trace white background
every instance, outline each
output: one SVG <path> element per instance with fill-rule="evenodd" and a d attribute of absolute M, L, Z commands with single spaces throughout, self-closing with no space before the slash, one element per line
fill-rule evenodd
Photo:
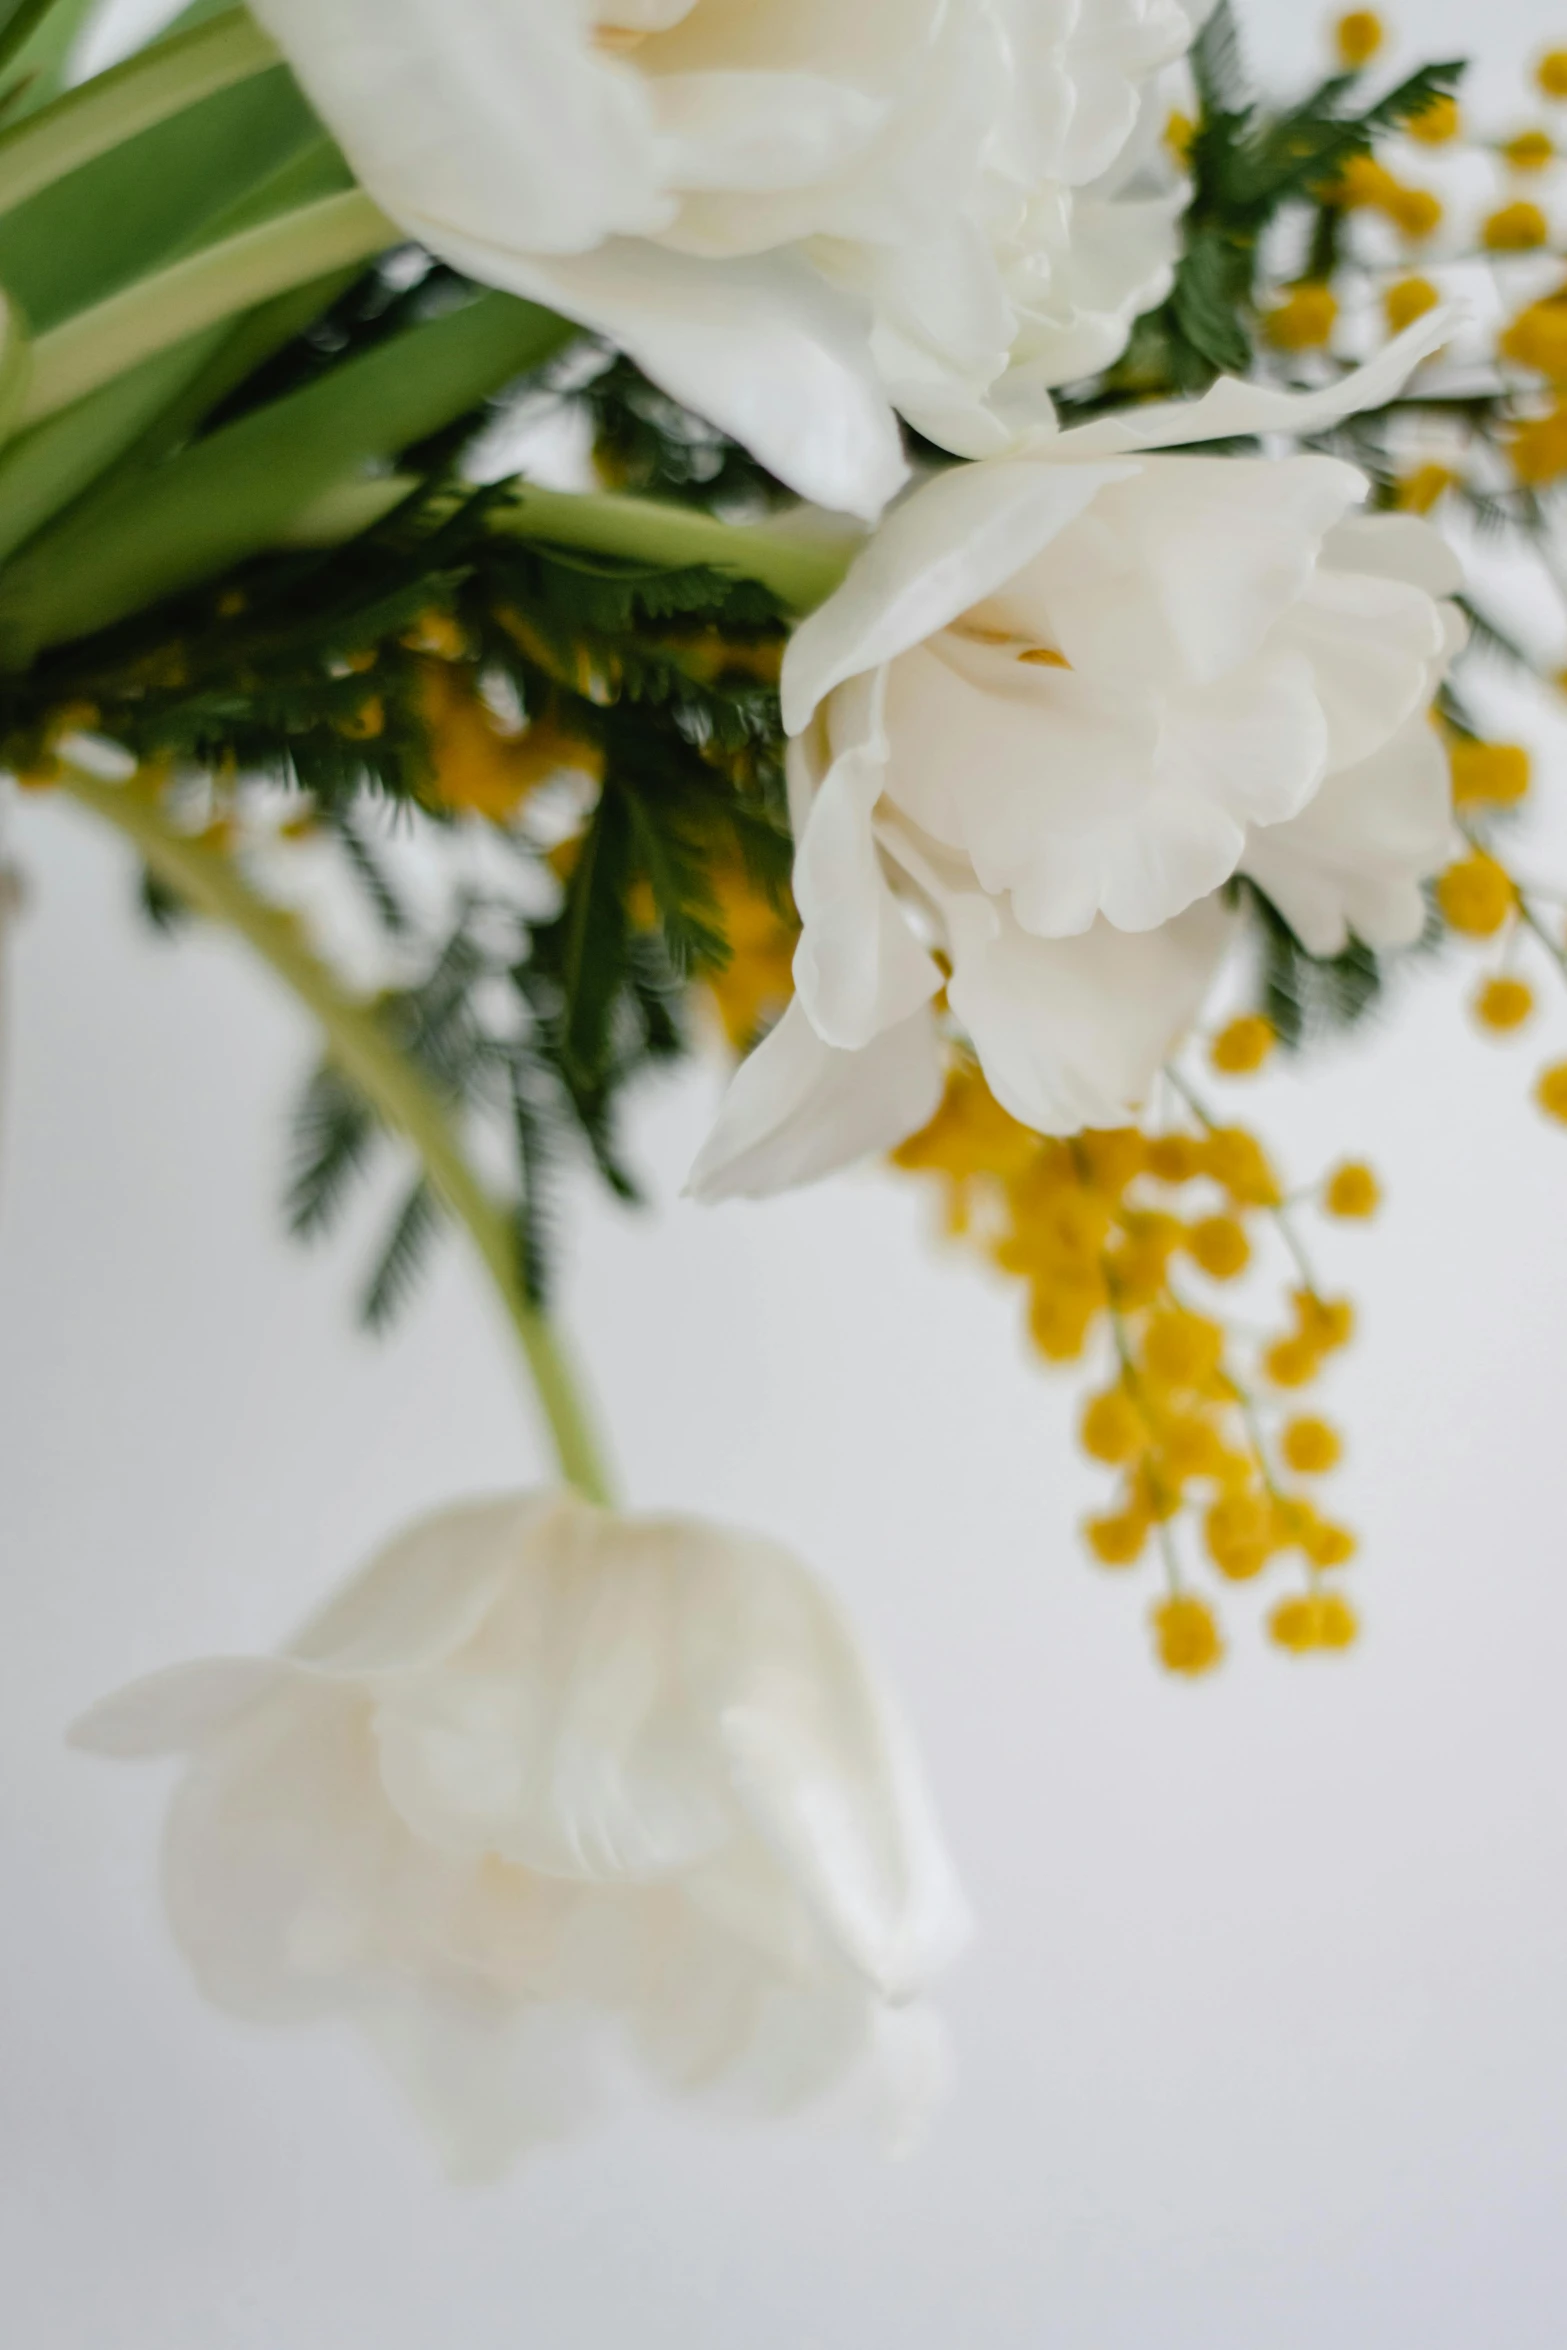
<path fill-rule="evenodd" d="M 1355 1446 L 1342 1501 L 1367 1538 L 1355 1578 L 1369 1633 L 1352 1659 L 1302 1665 L 1272 1653 L 1231 1602 L 1232 1660 L 1195 1688 L 1158 1677 L 1145 1652 L 1146 1582 L 1090 1569 L 1070 1532 L 1095 1485 L 1071 1453 L 1072 1390 L 1029 1363 L 1008 1295 L 930 1246 L 924 1201 L 877 1172 L 768 1208 L 701 1213 L 673 1199 L 716 1083 L 700 1074 L 648 1101 L 638 1140 L 659 1204 L 639 1221 L 581 1201 L 572 1212 L 568 1317 L 598 1382 L 629 1491 L 783 1535 L 843 1590 L 910 1701 L 984 1933 L 950 1986 L 960 2090 L 923 2155 L 890 2168 L 856 2140 L 642 2112 L 478 2195 L 443 2186 L 389 2087 L 347 2039 L 250 2034 L 199 2006 L 165 1937 L 154 1884 L 163 1776 L 108 1770 L 62 1751 L 65 1722 L 106 1687 L 181 1656 L 270 1646 L 378 1538 L 419 1507 L 538 1474 L 543 1455 L 489 1301 L 456 1247 L 389 1347 L 351 1330 L 352 1247 L 309 1260 L 279 1238 L 280 1118 L 310 1047 L 290 1008 L 222 943 L 158 944 L 132 916 L 127 862 L 66 808 L 29 800 L 8 825 L 33 901 L 9 953 L 0 1240 L 0 1547 L 7 1593 L 0 1649 L 0 2265 L 8 2338 L 38 2350 L 619 2350 L 1036 2350 L 1557 2349 L 1567 2277 L 1567 1414 L 1567 1141 L 1527 1107 L 1532 1066 L 1567 1049 L 1567 1003 L 1551 1004 L 1548 1035 L 1498 1051 L 1473 1038 L 1460 966 L 1412 989 L 1384 1030 L 1245 1097 L 1297 1175 L 1364 1149 L 1384 1173 L 1391 1207 L 1373 1232 L 1328 1235 L 1322 1254 L 1363 1305 L 1365 1337 L 1331 1391 Z M 1423 51 L 1487 40 L 1501 103 L 1509 61 L 1557 30 L 1535 8 L 1424 4 Z M 1315 33 L 1272 0 L 1271 55 L 1303 70 Z"/>

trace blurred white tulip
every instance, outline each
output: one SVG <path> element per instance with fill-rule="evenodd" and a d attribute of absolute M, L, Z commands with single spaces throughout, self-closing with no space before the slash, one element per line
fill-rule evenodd
<path fill-rule="evenodd" d="M 943 2043 L 921 1996 L 965 1937 L 967 1918 L 908 1739 L 832 1599 L 790 1556 L 766 1542 L 687 1519 L 615 1516 L 561 1493 L 535 1493 L 447 1508 L 394 1539 L 278 1659 L 206 1661 L 153 1676 L 104 1701 L 71 1734 L 99 1754 L 187 1756 L 167 1826 L 164 1886 L 174 1934 L 206 1994 L 230 2013 L 267 2022 L 350 2016 L 381 2049 L 459 2175 L 484 2176 L 577 2122 L 628 2056 L 668 2089 L 780 2112 L 860 2075 L 895 2139 L 915 2128 L 941 2083 Z"/>

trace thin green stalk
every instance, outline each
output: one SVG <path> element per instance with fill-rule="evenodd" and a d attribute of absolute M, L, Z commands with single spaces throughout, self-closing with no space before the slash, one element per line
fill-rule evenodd
<path fill-rule="evenodd" d="M 219 242 L 148 277 L 84 311 L 38 339 L 32 349 L 31 376 L 20 419 L 21 427 L 31 426 L 73 404 L 149 358 L 200 331 L 297 287 L 374 256 L 400 241 L 401 233 L 362 191 L 355 190 L 313 202 Z"/>
<path fill-rule="evenodd" d="M 611 1487 L 582 1403 L 552 1326 L 526 1296 L 513 1226 L 468 1162 L 443 1103 L 418 1068 L 398 1049 L 370 1005 L 351 996 L 305 943 L 294 919 L 252 893 L 231 857 L 173 829 L 144 780 L 113 786 L 66 764 L 59 788 L 130 840 L 150 871 L 192 909 L 243 938 L 319 1024 L 333 1061 L 389 1128 L 401 1134 L 417 1154 L 433 1192 L 467 1232 L 495 1288 L 522 1347 L 564 1478 L 590 1499 L 608 1506 Z"/>
<path fill-rule="evenodd" d="M 280 52 L 243 9 L 236 9 L 189 32 L 158 43 L 68 93 L 0 137 L 0 215 L 10 211 L 43 188 L 141 132 L 209 96 L 280 64 Z"/>

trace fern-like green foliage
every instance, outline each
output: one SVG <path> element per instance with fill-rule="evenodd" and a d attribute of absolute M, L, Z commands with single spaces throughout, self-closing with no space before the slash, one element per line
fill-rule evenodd
<path fill-rule="evenodd" d="M 1331 262 L 1340 215 L 1326 193 L 1352 157 L 1369 153 L 1376 136 L 1405 125 L 1455 88 L 1464 68 L 1457 62 L 1424 65 L 1381 97 L 1358 108 L 1352 103 L 1362 77 L 1347 73 L 1330 75 L 1293 106 L 1271 112 L 1254 98 L 1244 68 L 1230 0 L 1220 0 L 1194 46 L 1191 62 L 1200 110 L 1188 157 L 1192 190 L 1175 284 L 1165 305 L 1141 322 L 1125 361 L 1111 375 L 1112 384 L 1200 392 L 1220 373 L 1244 374 L 1252 363 L 1258 272 L 1262 237 L 1288 206 L 1314 205 L 1318 210 L 1312 272 L 1324 275 Z"/>

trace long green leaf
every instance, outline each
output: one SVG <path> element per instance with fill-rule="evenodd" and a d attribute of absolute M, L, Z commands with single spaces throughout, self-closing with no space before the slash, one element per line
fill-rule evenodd
<path fill-rule="evenodd" d="M 7 4 L 0 11 L 0 72 L 4 72 L 36 32 L 56 4 L 56 0 L 7 0 Z"/>
<path fill-rule="evenodd" d="M 53 0 L 53 4 L 28 11 L 30 19 L 17 46 L 8 49 L 4 61 L 16 96 L 7 109 L 7 120 L 14 122 L 47 106 L 60 91 L 79 37 L 100 6 L 102 0 Z"/>
<path fill-rule="evenodd" d="M 278 50 L 243 9 L 235 8 L 219 19 L 133 55 L 123 63 L 77 87 L 0 135 L 0 212 L 8 212 L 49 185 L 211 95 L 278 66 Z"/>
<path fill-rule="evenodd" d="M 121 461 L 145 464 L 169 454 L 238 383 L 301 330 L 351 283 L 356 271 L 334 273 L 263 305 L 234 326 L 216 325 L 122 374 L 104 388 L 19 437 L 0 453 L 0 563 L 7 559 Z M 347 171 L 334 147 L 323 140 L 308 146 L 242 197 L 213 226 L 238 229 L 338 186 Z"/>
<path fill-rule="evenodd" d="M 114 482 L 45 534 L 0 576 L 0 662 L 20 668 L 50 645 L 109 626 L 157 600 L 215 575 L 273 543 L 292 517 L 357 470 L 434 433 L 559 348 L 575 330 L 551 313 L 506 295 L 487 294 L 444 316 L 398 334 L 301 391 L 241 419 L 149 472 Z"/>
<path fill-rule="evenodd" d="M 235 204 L 294 157 L 323 143 L 324 135 L 287 72 L 277 69 L 215 95 L 142 133 L 58 181 L 0 219 L 0 284 L 19 303 L 36 336 L 212 238 Z"/>
<path fill-rule="evenodd" d="M 117 375 L 212 325 L 345 266 L 370 259 L 399 241 L 399 232 L 367 195 L 357 190 L 318 201 L 211 245 L 69 320 L 34 344 L 32 377 L 23 413 L 26 423 L 40 422 L 115 379 Z"/>

